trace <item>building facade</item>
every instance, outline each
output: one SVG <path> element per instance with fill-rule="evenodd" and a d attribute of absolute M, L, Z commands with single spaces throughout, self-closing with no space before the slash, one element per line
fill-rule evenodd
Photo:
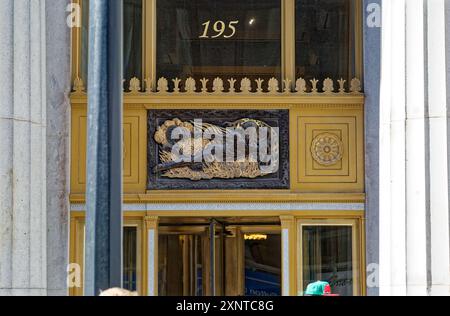
<path fill-rule="evenodd" d="M 124 287 L 147 296 L 190 295 L 302 295 L 307 285 L 317 280 L 328 281 L 334 293 L 344 295 L 448 295 L 450 287 L 449 196 L 447 90 L 449 9 L 445 0 L 338 0 L 190 1 L 168 0 L 124 0 L 124 124 L 123 128 L 124 218 Z M 0 187 L 0 295 L 83 295 L 83 273 L 85 252 L 88 48 L 89 24 L 88 14 L 89 0 L 5 0 L 0 9 L 0 141 Z M 188 160 L 179 161 L 176 151 Z"/>

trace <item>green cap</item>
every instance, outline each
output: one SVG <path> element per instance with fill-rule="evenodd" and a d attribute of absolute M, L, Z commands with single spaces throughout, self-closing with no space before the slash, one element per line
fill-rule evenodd
<path fill-rule="evenodd" d="M 317 282 L 309 284 L 305 292 L 305 295 L 310 296 L 323 296 L 327 294 L 330 294 L 330 286 L 328 282 L 321 281 L 317 281 Z"/>

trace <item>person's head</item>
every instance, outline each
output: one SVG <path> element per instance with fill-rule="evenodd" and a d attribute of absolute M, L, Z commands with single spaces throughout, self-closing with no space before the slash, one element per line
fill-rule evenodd
<path fill-rule="evenodd" d="M 136 292 L 132 292 L 124 289 L 118 288 L 113 288 L 101 292 L 100 296 L 138 296 L 138 293 Z"/>
<path fill-rule="evenodd" d="M 318 281 L 308 285 L 304 295 L 307 296 L 331 296 L 331 288 L 329 283 L 324 281 Z"/>

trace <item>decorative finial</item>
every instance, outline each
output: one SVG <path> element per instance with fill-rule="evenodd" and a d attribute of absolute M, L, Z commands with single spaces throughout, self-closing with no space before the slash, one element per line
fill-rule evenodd
<path fill-rule="evenodd" d="M 262 93 L 263 91 L 262 85 L 264 81 L 263 79 L 259 78 L 254 81 L 257 83 L 257 93 Z"/>
<path fill-rule="evenodd" d="M 312 85 L 312 91 L 310 91 L 314 94 L 317 94 L 318 92 L 318 90 L 317 85 L 319 81 L 318 80 L 314 78 L 315 79 L 310 80 L 310 81 Z"/>
<path fill-rule="evenodd" d="M 79 94 L 83 94 L 85 92 L 85 88 L 83 80 L 79 77 L 76 77 L 74 80 L 73 87 L 74 93 Z"/>
<path fill-rule="evenodd" d="M 174 84 L 174 93 L 176 94 L 180 93 L 180 86 L 181 80 L 178 78 L 173 79 L 172 81 Z"/>
<path fill-rule="evenodd" d="M 346 80 L 345 80 L 342 78 L 338 80 L 339 88 L 339 92 L 340 94 L 344 94 L 345 92 L 345 86 Z"/>
<path fill-rule="evenodd" d="M 233 78 L 232 78 L 228 80 L 230 88 L 229 87 L 229 92 L 233 94 L 236 92 L 235 85 L 235 84 L 237 81 Z"/>
<path fill-rule="evenodd" d="M 202 89 L 201 90 L 203 94 L 206 94 L 208 92 L 207 88 L 207 84 L 209 81 L 208 79 L 204 78 L 203 78 L 200 80 L 202 85 Z"/>

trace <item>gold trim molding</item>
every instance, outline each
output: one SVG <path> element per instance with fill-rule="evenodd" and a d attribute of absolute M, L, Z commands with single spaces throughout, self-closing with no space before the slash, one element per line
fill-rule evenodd
<path fill-rule="evenodd" d="M 215 202 L 224 204 L 239 203 L 299 203 L 364 203 L 366 197 L 364 193 L 294 193 L 288 190 L 281 190 L 277 191 L 269 190 L 251 190 L 227 192 L 228 191 L 209 191 L 205 190 L 195 191 L 165 191 L 149 191 L 146 193 L 124 194 L 124 203 L 177 203 L 181 204 L 186 203 L 193 203 L 202 204 Z M 85 203 L 85 195 L 81 193 L 79 194 L 70 194 L 70 203 Z"/>
<path fill-rule="evenodd" d="M 329 77 L 322 81 L 322 89 L 318 89 L 320 81 L 314 78 L 308 82 L 302 78 L 298 78 L 295 83 L 295 88 L 291 90 L 291 79 L 286 79 L 280 84 L 279 80 L 273 77 L 267 83 L 267 88 L 263 87 L 265 81 L 259 78 L 253 81 L 256 83 L 256 91 L 253 87 L 252 82 L 249 78 L 243 78 L 238 86 L 238 81 L 233 78 L 227 79 L 229 87 L 227 92 L 224 87 L 225 80 L 218 77 L 213 80 L 212 85 L 212 91 L 208 87 L 209 79 L 203 78 L 198 82 L 192 77 L 186 79 L 183 86 L 182 80 L 178 78 L 169 80 L 164 77 L 159 78 L 156 83 L 156 89 L 153 88 L 153 80 L 149 78 L 144 80 L 143 86 L 138 78 L 134 77 L 129 82 L 129 90 L 124 91 L 125 95 L 139 95 L 143 94 L 150 95 L 197 95 L 201 96 L 222 95 L 283 95 L 325 95 L 329 96 L 336 95 L 362 95 L 361 79 L 353 78 L 348 86 L 346 80 L 342 79 L 335 81 Z M 82 79 L 78 77 L 74 79 L 72 95 L 85 95 L 86 91 L 84 83 Z M 169 82 L 173 83 L 174 87 L 173 91 L 169 91 Z"/>

